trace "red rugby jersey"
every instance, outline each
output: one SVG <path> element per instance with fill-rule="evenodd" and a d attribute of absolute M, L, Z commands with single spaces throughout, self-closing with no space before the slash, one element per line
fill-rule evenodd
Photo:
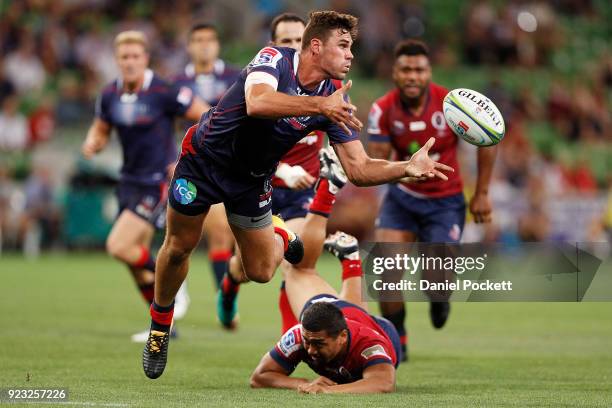
<path fill-rule="evenodd" d="M 435 137 L 436 141 L 429 153 L 432 159 L 455 168 L 455 173 L 447 173 L 448 181 L 436 179 L 419 183 L 399 183 L 401 188 L 410 192 L 430 198 L 437 198 L 449 196 L 460 193 L 463 188 L 456 154 L 457 150 L 458 138 L 447 125 L 443 115 L 443 100 L 447 93 L 447 89 L 432 82 L 429 86 L 423 111 L 420 116 L 413 116 L 400 98 L 400 90 L 396 88 L 377 100 L 371 107 L 368 120 L 368 130 L 369 140 L 375 142 L 388 142 L 392 145 L 395 161 L 408 160 L 412 154 L 425 144 L 430 137 Z"/>
<path fill-rule="evenodd" d="M 397 361 L 396 353 L 392 343 L 388 336 L 384 331 L 368 313 L 357 307 L 346 307 L 341 309 L 346 319 L 349 335 L 348 352 L 343 361 L 338 362 L 334 365 L 316 365 L 309 356 L 303 344 L 301 323 L 288 330 L 270 352 L 272 358 L 289 372 L 293 372 L 297 365 L 301 362 L 305 362 L 314 371 L 318 374 L 329 378 L 338 383 L 350 383 L 363 378 L 363 371 L 369 366 L 382 363 L 396 365 Z"/>

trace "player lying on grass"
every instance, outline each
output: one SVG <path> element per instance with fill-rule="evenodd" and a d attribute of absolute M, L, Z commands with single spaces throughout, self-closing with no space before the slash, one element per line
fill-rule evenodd
<path fill-rule="evenodd" d="M 361 305 L 361 273 L 348 276 L 343 272 L 341 296 L 324 280 L 317 274 L 293 272 L 286 276 L 288 285 L 300 286 L 300 291 L 289 291 L 289 300 L 295 313 L 302 309 L 300 323 L 289 329 L 269 353 L 265 354 L 251 376 L 250 383 L 253 388 L 289 388 L 304 393 L 373 393 L 392 392 L 395 387 L 395 374 L 401 352 L 399 335 L 391 323 L 383 318 L 372 316 Z M 329 237 L 325 242 L 325 247 L 342 261 L 344 271 L 346 263 L 353 265 L 351 269 L 361 271 L 357 239 L 340 232 Z M 301 361 L 321 376 L 311 381 L 304 378 L 291 377 L 292 372 Z M 304 242 L 305 247 L 318 244 L 320 249 L 322 242 Z"/>

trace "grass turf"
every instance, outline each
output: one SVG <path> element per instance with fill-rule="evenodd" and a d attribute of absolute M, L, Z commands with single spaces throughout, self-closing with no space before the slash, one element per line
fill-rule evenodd
<path fill-rule="evenodd" d="M 610 303 L 454 303 L 449 323 L 442 331 L 435 331 L 429 323 L 428 304 L 410 304 L 407 309 L 410 334 L 410 362 L 398 369 L 396 394 L 359 396 L 300 395 L 293 391 L 271 390 L 250 390 L 247 377 L 260 359 L 279 337 L 279 316 L 276 306 L 280 276 L 267 285 L 251 284 L 242 288 L 240 295 L 241 328 L 232 334 L 221 330 L 215 319 L 211 275 L 205 256 L 196 256 L 192 262 L 189 286 L 192 303 L 187 317 L 179 323 L 180 339 L 171 342 L 168 367 L 160 379 L 152 382 L 144 376 L 141 366 L 142 345 L 130 343 L 128 336 L 147 327 L 147 312 L 126 270 L 103 254 L 47 255 L 36 261 L 28 261 L 16 256 L 0 257 L 1 312 L 2 332 L 0 336 L 0 387 L 69 387 L 71 405 L 104 406 L 280 406 L 502 406 L 515 407 L 612 406 L 612 330 Z M 335 259 L 323 257 L 319 265 L 323 275 L 337 288 L 339 282 L 339 269 Z M 314 378 L 314 374 L 301 366 L 295 374 Z"/>

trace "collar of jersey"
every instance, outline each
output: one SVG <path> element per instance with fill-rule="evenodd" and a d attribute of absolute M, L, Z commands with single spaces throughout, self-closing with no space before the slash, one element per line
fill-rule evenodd
<path fill-rule="evenodd" d="M 144 73 L 144 77 L 142 86 L 140 90 L 140 91 L 144 91 L 148 90 L 151 84 L 154 74 L 152 70 L 150 69 L 146 69 Z M 117 90 L 121 91 L 123 87 L 123 80 L 121 76 L 119 76 L 117 80 Z"/>
<path fill-rule="evenodd" d="M 223 74 L 223 73 L 225 69 L 225 64 L 223 60 L 219 59 L 217 59 L 214 64 L 213 66 L 213 70 L 214 74 L 218 76 Z M 194 77 L 195 75 L 195 67 L 193 63 L 190 63 L 186 65 L 185 70 L 185 75 L 189 77 Z"/>

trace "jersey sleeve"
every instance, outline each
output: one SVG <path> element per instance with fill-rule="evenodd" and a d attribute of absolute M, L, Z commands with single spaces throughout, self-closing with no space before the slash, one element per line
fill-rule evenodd
<path fill-rule="evenodd" d="M 283 71 L 288 68 L 283 62 L 283 55 L 280 50 L 272 47 L 266 47 L 261 50 L 257 54 L 247 67 L 247 74 L 245 82 L 245 90 L 250 86 L 255 84 L 262 83 L 270 85 L 276 90 Z"/>
<path fill-rule="evenodd" d="M 178 84 L 175 84 L 168 87 L 164 95 L 164 100 L 165 110 L 171 115 L 176 116 L 180 116 L 184 115 L 192 104 L 195 96 L 191 88 L 187 86 Z"/>
<path fill-rule="evenodd" d="M 368 125 L 367 130 L 368 136 L 368 140 L 374 142 L 390 142 L 390 134 L 387 123 L 387 116 L 384 108 L 384 104 L 379 100 L 372 104 L 368 117 Z"/>
<path fill-rule="evenodd" d="M 110 93 L 106 92 L 101 93 L 96 100 L 95 107 L 95 117 L 111 125 L 110 109 L 109 105 Z"/>
<path fill-rule="evenodd" d="M 393 361 L 391 357 L 380 343 L 376 342 L 369 342 L 363 347 L 359 356 L 361 363 L 363 369 L 373 365 L 380 364 L 392 364 L 393 366 Z"/>
<path fill-rule="evenodd" d="M 293 372 L 302 359 L 301 357 L 303 350 L 301 338 L 301 325 L 298 324 L 287 331 L 270 351 L 270 356 L 281 366 L 286 370 L 289 374 Z"/>

